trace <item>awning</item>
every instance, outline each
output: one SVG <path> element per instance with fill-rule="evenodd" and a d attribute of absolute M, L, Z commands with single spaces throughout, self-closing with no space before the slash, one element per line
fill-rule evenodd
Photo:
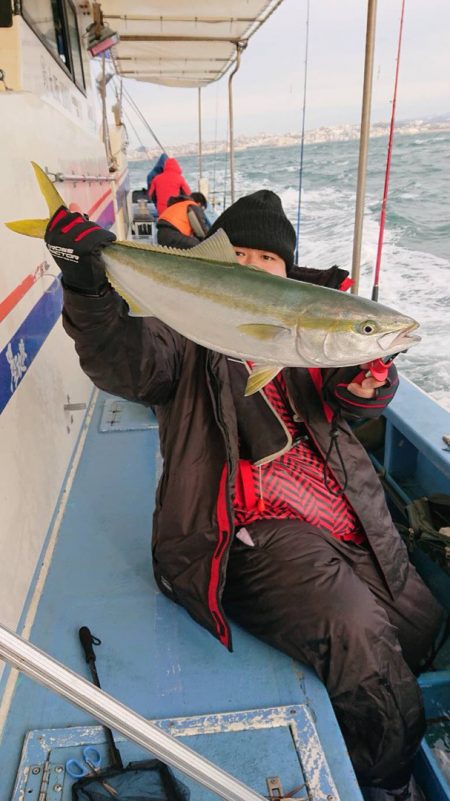
<path fill-rule="evenodd" d="M 120 35 L 120 43 L 113 48 L 118 73 L 124 77 L 170 86 L 189 87 L 201 87 L 219 79 L 232 67 L 236 60 L 237 48 L 244 48 L 251 37 L 280 4 L 282 0 L 181 0 L 161 0 L 149 3 L 145 0 L 101 0 L 104 21 Z"/>

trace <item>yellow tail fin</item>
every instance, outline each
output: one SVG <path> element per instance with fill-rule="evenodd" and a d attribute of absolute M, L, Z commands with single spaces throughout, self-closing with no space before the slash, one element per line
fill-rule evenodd
<path fill-rule="evenodd" d="M 45 234 L 46 229 L 50 219 L 26 219 L 24 220 L 20 220 L 8 222 L 5 223 L 6 227 L 17 233 L 29 236 L 43 239 Z"/>
<path fill-rule="evenodd" d="M 29 236 L 43 239 L 49 220 L 60 206 L 65 205 L 64 201 L 44 171 L 36 163 L 31 162 L 40 188 L 48 207 L 49 215 L 49 219 L 36 219 L 20 220 L 4 223 L 12 231 Z"/>

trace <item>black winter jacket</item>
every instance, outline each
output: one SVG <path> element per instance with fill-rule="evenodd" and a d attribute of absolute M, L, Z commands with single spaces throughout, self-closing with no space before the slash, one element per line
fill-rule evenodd
<path fill-rule="evenodd" d="M 128 317 L 126 304 L 112 290 L 102 297 L 89 297 L 66 290 L 63 317 L 64 330 L 74 339 L 82 368 L 97 386 L 108 392 L 156 407 L 164 467 L 157 491 L 153 525 L 153 563 L 156 580 L 164 593 L 187 609 L 193 618 L 231 649 L 230 631 L 221 604 L 229 551 L 234 533 L 232 503 L 236 470 L 239 457 L 237 418 L 253 431 L 257 460 L 286 447 L 286 432 L 260 393 L 250 397 L 246 406 L 235 402 L 227 357 L 194 344 L 157 319 Z M 343 417 L 338 418 L 340 449 L 347 473 L 346 494 L 364 529 L 380 570 L 393 597 L 400 593 L 405 583 L 408 563 L 407 553 L 388 511 L 382 487 L 366 452 Z M 330 415 L 325 402 L 334 409 L 343 408 L 355 415 L 355 408 L 338 399 L 337 388 L 344 386 L 359 372 L 359 368 L 315 371 L 298 368 L 285 369 L 286 384 L 292 404 L 304 420 L 311 437 L 324 456 L 330 446 Z M 337 268 L 323 271 L 294 268 L 289 277 L 338 287 L 345 273 Z M 339 459 L 334 448 L 327 464 L 341 486 L 345 478 Z M 389 375 L 393 396 L 397 381 L 396 369 L 392 365 Z M 388 398 L 381 403 L 377 398 L 372 404 L 380 413 Z M 357 406 L 356 412 L 366 417 L 364 406 Z"/>

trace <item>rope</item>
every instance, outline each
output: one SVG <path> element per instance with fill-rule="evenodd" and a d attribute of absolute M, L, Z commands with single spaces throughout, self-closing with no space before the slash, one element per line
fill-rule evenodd
<path fill-rule="evenodd" d="M 163 153 L 166 153 L 166 148 L 162 144 L 141 111 L 136 103 L 128 91 L 124 86 L 123 88 L 123 92 L 128 101 L 133 108 L 135 112 L 139 117 L 153 138 L 160 148 Z M 117 76 L 121 76 L 117 66 L 116 60 L 112 54 L 111 54 L 113 65 Z"/>
<path fill-rule="evenodd" d="M 400 59 L 402 35 L 404 16 L 405 0 L 402 0 L 398 46 L 394 89 L 388 146 L 383 198 L 381 207 L 380 226 L 376 260 L 374 282 L 372 292 L 372 300 L 377 301 L 378 299 L 379 282 L 381 263 L 381 259 L 385 225 L 387 199 L 389 183 L 391 160 L 394 132 L 395 117 Z"/>
<path fill-rule="evenodd" d="M 304 85 L 303 92 L 302 128 L 300 154 L 298 197 L 297 222 L 296 230 L 297 240 L 295 254 L 295 263 L 298 264 L 298 255 L 300 231 L 301 211 L 301 200 L 302 194 L 303 172 L 304 147 L 305 131 L 306 101 L 307 75 L 309 39 L 309 26 L 310 0 L 307 0 L 306 32 L 305 53 Z"/>
<path fill-rule="evenodd" d="M 156 135 L 148 122 L 131 96 L 128 91 L 124 87 L 124 94 L 128 101 L 142 121 L 145 126 L 148 130 L 153 138 L 160 148 L 163 153 L 167 151 Z"/>
<path fill-rule="evenodd" d="M 129 114 L 123 108 L 123 113 L 127 120 L 128 125 L 130 126 L 135 136 L 139 143 L 144 149 L 148 159 L 151 162 L 153 158 L 144 144 L 130 118 Z"/>

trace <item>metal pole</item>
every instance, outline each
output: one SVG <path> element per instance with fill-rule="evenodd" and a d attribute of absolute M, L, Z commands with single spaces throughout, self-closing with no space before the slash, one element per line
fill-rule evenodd
<path fill-rule="evenodd" d="M 232 80 L 240 66 L 240 56 L 243 46 L 237 43 L 236 48 L 236 67 L 230 75 L 228 81 L 229 118 L 229 149 L 230 171 L 230 195 L 231 203 L 234 203 L 235 197 L 234 170 L 235 163 L 234 154 L 234 132 L 233 109 Z"/>
<path fill-rule="evenodd" d="M 149 751 L 158 758 L 181 771 L 227 801 L 263 801 L 263 797 L 156 726 L 90 683 L 14 633 L 0 625 L 0 657 L 35 680 L 91 714 L 104 724 L 120 732 L 126 737 Z"/>
<path fill-rule="evenodd" d="M 360 273 L 361 249 L 364 209 L 368 147 L 370 131 L 370 119 L 373 73 L 373 68 L 376 20 L 377 0 L 368 0 L 368 2 L 364 78 L 359 157 L 357 183 L 352 265 L 352 273 L 353 285 L 351 289 L 352 293 L 358 294 Z"/>
<path fill-rule="evenodd" d="M 199 190 L 200 188 L 200 183 L 202 179 L 202 122 L 201 118 L 202 114 L 201 103 L 201 86 L 198 89 L 198 138 L 199 142 L 198 146 L 199 162 Z"/>

